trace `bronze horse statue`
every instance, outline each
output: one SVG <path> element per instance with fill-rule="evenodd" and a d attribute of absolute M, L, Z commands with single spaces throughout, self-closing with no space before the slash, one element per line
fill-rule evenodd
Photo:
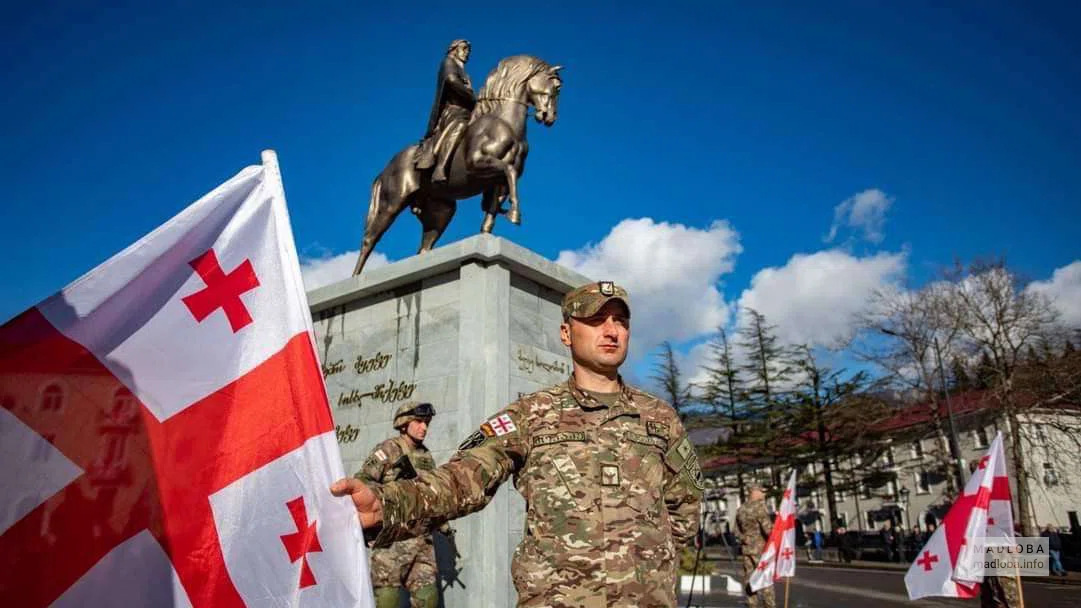
<path fill-rule="evenodd" d="M 448 226 L 456 211 L 457 201 L 482 194 L 481 208 L 484 213 L 481 232 L 492 232 L 497 214 L 506 213 L 509 221 L 517 226 L 521 222 L 517 183 L 523 172 L 528 151 L 526 128 L 529 107 L 535 108 L 535 119 L 548 127 L 556 122 L 558 98 L 562 83 L 559 73 L 561 66 L 552 66 L 537 58 L 525 54 L 504 58 L 489 74 L 483 87 L 477 95 L 477 103 L 449 161 L 446 182 L 432 182 L 430 170 L 417 170 L 416 161 L 419 144 L 412 144 L 396 154 L 373 182 L 362 245 L 353 275 L 359 275 L 376 244 L 400 213 L 409 205 L 421 223 L 423 233 L 418 253 L 429 251 Z M 510 203 L 509 211 L 502 207 L 508 198 Z"/>

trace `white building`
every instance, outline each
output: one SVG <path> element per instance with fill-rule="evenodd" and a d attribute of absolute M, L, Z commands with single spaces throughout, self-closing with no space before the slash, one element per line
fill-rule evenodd
<path fill-rule="evenodd" d="M 943 432 L 935 432 L 927 406 L 914 406 L 903 410 L 880 427 L 886 438 L 887 448 L 877 462 L 863 463 L 859 456 L 831 463 L 836 503 L 835 518 L 850 530 L 879 530 L 887 520 L 908 530 L 938 524 L 950 506 L 948 477 L 956 466 L 948 456 L 948 421 L 942 420 Z M 1049 523 L 1056 528 L 1081 530 L 1081 429 L 1081 413 L 1073 409 L 1026 414 L 1020 424 L 1032 522 L 1041 528 Z M 1017 476 L 1010 451 L 1012 429 L 1000 412 L 988 407 L 978 392 L 950 397 L 963 469 L 967 481 L 969 463 L 982 457 L 998 430 L 1004 432 L 1016 521 L 1017 517 Z M 724 456 L 703 460 L 708 489 L 703 508 L 707 534 L 715 536 L 727 529 L 734 531 L 734 515 L 740 505 L 735 459 Z M 816 461 L 800 471 L 798 492 L 800 517 L 806 529 L 830 530 L 823 466 Z M 742 464 L 745 483 L 788 478 L 788 468 L 775 471 L 769 463 Z"/>

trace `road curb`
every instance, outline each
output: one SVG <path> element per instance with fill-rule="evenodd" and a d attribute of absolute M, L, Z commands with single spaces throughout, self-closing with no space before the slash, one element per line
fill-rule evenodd
<path fill-rule="evenodd" d="M 802 562 L 797 565 L 811 568 L 830 569 L 854 569 L 884 572 L 893 572 L 902 573 L 907 572 L 908 566 L 896 566 L 868 564 L 857 564 L 851 563 L 847 564 L 837 563 Z M 1023 582 L 1028 581 L 1069 586 L 1081 586 L 1081 578 L 1047 576 L 1049 577 L 1025 577 Z"/>
<path fill-rule="evenodd" d="M 895 565 L 867 563 L 812 562 L 806 561 L 797 561 L 797 568 L 802 567 L 825 569 L 852 569 L 873 571 L 902 573 L 907 572 L 909 565 Z M 1068 586 L 1081 586 L 1081 577 L 1069 576 L 1065 577 L 1046 576 L 1048 577 L 1023 577 L 1027 581 Z M 726 556 L 722 555 L 710 561 L 735 565 L 739 562 L 730 562 Z"/>

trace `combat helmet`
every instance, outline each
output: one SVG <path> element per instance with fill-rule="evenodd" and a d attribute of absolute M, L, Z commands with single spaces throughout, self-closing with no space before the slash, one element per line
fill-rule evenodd
<path fill-rule="evenodd" d="M 393 420 L 393 428 L 400 431 L 404 429 L 409 422 L 413 420 L 420 420 L 429 421 L 435 414 L 434 408 L 430 403 L 424 402 L 410 401 L 405 403 L 397 408 Z"/>

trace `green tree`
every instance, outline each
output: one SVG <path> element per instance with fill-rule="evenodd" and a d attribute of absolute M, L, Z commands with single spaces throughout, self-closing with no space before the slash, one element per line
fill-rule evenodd
<path fill-rule="evenodd" d="M 752 308 L 746 308 L 744 314 L 744 322 L 739 334 L 739 346 L 746 361 L 738 367 L 743 375 L 745 389 L 744 398 L 747 423 L 746 440 L 757 449 L 760 455 L 768 458 L 782 455 L 784 434 L 779 424 L 784 417 L 785 399 L 793 371 L 789 349 L 782 345 L 775 332 L 775 326 L 770 325 L 763 314 Z M 775 470 L 774 486 L 780 484 L 779 472 Z"/>
<path fill-rule="evenodd" d="M 742 411 L 741 399 L 744 392 L 738 367 L 735 362 L 732 347 L 725 329 L 721 326 L 716 337 L 708 343 L 709 354 L 706 364 L 702 367 L 705 378 L 698 386 L 701 402 L 710 406 L 716 419 L 729 430 L 726 445 L 736 460 L 736 473 L 737 489 L 741 502 L 746 499 L 744 484 L 742 454 L 745 447 L 743 426 L 746 422 L 746 413 Z"/>
<path fill-rule="evenodd" d="M 689 388 L 685 383 L 673 349 L 669 341 L 665 341 L 661 344 L 654 367 L 654 375 L 650 377 L 656 383 L 663 398 L 680 414 L 681 419 L 686 420 L 687 410 L 692 402 Z"/>

